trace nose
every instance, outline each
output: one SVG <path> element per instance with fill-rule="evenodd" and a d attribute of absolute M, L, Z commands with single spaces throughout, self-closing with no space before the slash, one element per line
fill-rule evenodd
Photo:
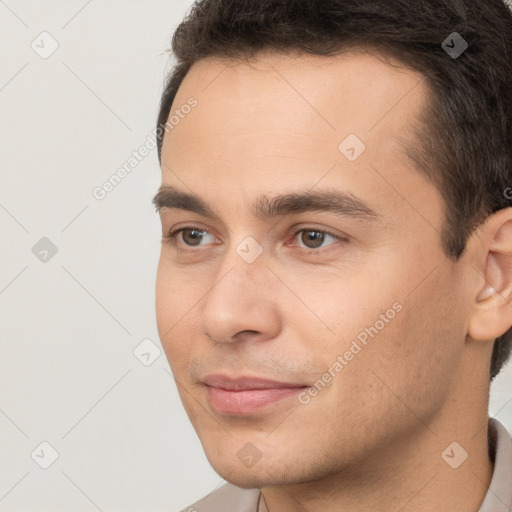
<path fill-rule="evenodd" d="M 202 302 L 202 308 L 200 312 L 201 331 L 216 343 L 230 343 L 244 339 L 261 340 L 277 337 L 281 328 L 281 314 L 279 310 L 279 293 L 283 293 L 282 287 L 279 291 L 279 282 L 266 265 L 263 254 L 255 262 L 247 263 L 236 252 L 232 250 L 232 253 L 224 262 L 211 289 Z"/>

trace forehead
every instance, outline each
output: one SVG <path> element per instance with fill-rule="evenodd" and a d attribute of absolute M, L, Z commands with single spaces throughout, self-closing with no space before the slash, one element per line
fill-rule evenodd
<path fill-rule="evenodd" d="M 339 157 L 338 144 L 349 134 L 356 134 L 366 145 L 375 147 L 397 142 L 400 137 L 405 141 L 410 135 L 409 125 L 420 112 L 427 94 L 423 76 L 376 52 L 353 50 L 345 54 L 327 57 L 304 54 L 289 55 L 266 53 L 248 62 L 222 60 L 212 57 L 196 62 L 185 78 L 174 101 L 171 114 L 194 97 L 199 105 L 164 138 L 164 157 L 170 154 L 177 157 L 180 151 L 199 144 L 204 154 L 216 158 L 238 157 L 242 147 L 247 159 L 260 158 L 265 151 L 297 158 L 310 158 L 312 146 L 330 157 Z M 252 143 L 241 144 L 248 137 Z M 385 57 L 392 65 L 382 62 Z"/>

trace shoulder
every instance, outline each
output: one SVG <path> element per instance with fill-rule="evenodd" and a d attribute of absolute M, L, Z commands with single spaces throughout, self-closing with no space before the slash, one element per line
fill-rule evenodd
<path fill-rule="evenodd" d="M 200 500 L 181 510 L 181 512 L 257 512 L 258 504 L 260 496 L 260 489 L 243 489 L 228 483 L 226 483 Z"/>

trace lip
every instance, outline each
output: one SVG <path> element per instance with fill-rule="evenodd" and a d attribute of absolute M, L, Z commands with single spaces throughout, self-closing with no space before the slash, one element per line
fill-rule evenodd
<path fill-rule="evenodd" d="M 309 386 L 301 384 L 244 376 L 233 378 L 217 374 L 207 376 L 201 380 L 205 385 L 205 389 L 210 407 L 219 413 L 230 415 L 246 415 L 251 414 L 290 398 Z"/>
<path fill-rule="evenodd" d="M 305 387 L 305 384 L 291 383 L 255 377 L 243 376 L 235 378 L 219 374 L 211 374 L 213 375 L 208 375 L 202 379 L 203 383 L 211 387 L 220 388 L 227 390 L 234 390 L 238 391 L 242 390 L 265 389 L 290 388 Z"/>

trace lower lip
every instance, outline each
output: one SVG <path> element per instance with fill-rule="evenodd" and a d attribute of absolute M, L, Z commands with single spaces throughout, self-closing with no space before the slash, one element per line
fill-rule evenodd
<path fill-rule="evenodd" d="M 251 414 L 279 401 L 296 395 L 307 387 L 280 388 L 260 389 L 255 389 L 239 391 L 233 391 L 207 386 L 206 390 L 208 401 L 211 407 L 218 412 L 224 414 Z"/>

